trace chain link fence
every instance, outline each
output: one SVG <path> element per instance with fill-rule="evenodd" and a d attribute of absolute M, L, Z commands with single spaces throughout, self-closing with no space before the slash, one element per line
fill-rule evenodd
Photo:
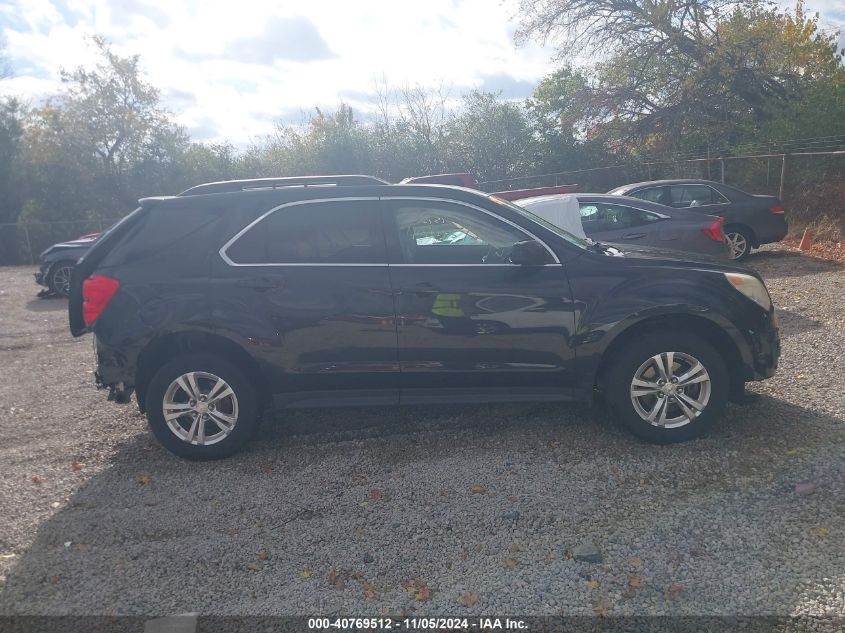
<path fill-rule="evenodd" d="M 479 183 L 483 190 L 491 191 L 574 184 L 583 192 L 605 192 L 615 187 L 639 181 L 680 178 L 700 178 L 723 182 L 755 194 L 765 194 L 779 196 L 787 206 L 790 225 L 796 229 L 809 225 L 825 228 L 835 240 L 845 235 L 845 150 L 816 151 L 809 147 L 808 151 L 801 151 L 713 157 L 648 159 L 639 162 L 528 176 Z M 0 223 L 0 265 L 37 264 L 40 253 L 53 244 L 74 239 L 86 234 L 101 232 L 119 219 L 117 217 L 90 220 L 17 223 Z"/>
<path fill-rule="evenodd" d="M 775 195 L 786 204 L 791 228 L 801 229 L 809 225 L 824 228 L 834 240 L 845 236 L 845 150 L 819 151 L 802 151 L 714 157 L 649 159 L 639 162 L 481 182 L 480 187 L 487 191 L 518 189 L 569 184 L 576 184 L 580 192 L 605 192 L 619 186 L 636 182 L 665 179 L 704 179 L 723 182 L 753 194 Z"/>
<path fill-rule="evenodd" d="M 117 217 L 91 220 L 44 222 L 18 223 L 0 223 L 0 265 L 36 264 L 41 253 L 50 246 L 56 243 L 72 240 L 87 234 L 101 232 L 118 220 Z"/>

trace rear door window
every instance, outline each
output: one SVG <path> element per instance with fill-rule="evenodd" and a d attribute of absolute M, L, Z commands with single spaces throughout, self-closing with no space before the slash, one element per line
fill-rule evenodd
<path fill-rule="evenodd" d="M 668 187 L 664 186 L 660 186 L 643 189 L 629 194 L 632 197 L 653 202 L 667 206 L 671 206 L 671 194 Z"/>
<path fill-rule="evenodd" d="M 638 209 L 622 205 L 599 203 L 584 203 L 579 206 L 582 219 L 582 223 L 585 233 L 592 233 L 622 229 L 626 229 L 645 225 L 662 219 L 659 215 Z"/>
<path fill-rule="evenodd" d="M 260 220 L 228 246 L 224 252 L 233 263 L 243 265 L 312 264 L 341 264 L 386 263 L 386 249 L 377 200 L 334 200 L 317 202 L 306 202 L 280 208 Z"/>
<path fill-rule="evenodd" d="M 728 201 L 724 196 L 714 189 L 706 185 L 685 185 L 670 187 L 671 193 L 671 206 L 678 208 L 685 208 L 727 203 Z"/>

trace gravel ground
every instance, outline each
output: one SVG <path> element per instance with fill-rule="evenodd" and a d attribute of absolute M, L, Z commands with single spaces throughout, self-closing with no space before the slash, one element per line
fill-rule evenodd
<path fill-rule="evenodd" d="M 292 412 L 263 428 L 259 438 L 237 457 L 217 463 L 187 463 L 170 456 L 153 441 L 134 405 L 114 405 L 92 387 L 92 338 L 72 339 L 67 330 L 65 300 L 37 298 L 29 267 L 0 270 L 0 614 L 323 614 L 383 615 L 576 614 L 845 615 L 845 398 L 841 375 L 845 326 L 845 272 L 842 266 L 773 247 L 748 260 L 764 274 L 779 310 L 783 340 L 781 368 L 775 379 L 749 387 L 761 396 L 751 404 L 731 405 L 724 420 L 705 439 L 661 448 L 640 443 L 609 421 L 603 410 L 561 405 L 532 405 L 312 411 Z M 598 562 L 577 560 L 575 552 Z"/>

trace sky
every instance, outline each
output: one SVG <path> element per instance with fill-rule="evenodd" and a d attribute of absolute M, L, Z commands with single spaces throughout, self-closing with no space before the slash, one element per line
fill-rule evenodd
<path fill-rule="evenodd" d="M 536 83 L 556 67 L 553 47 L 534 43 L 518 46 L 514 43 L 517 0 L 275 0 L 21 0 L 0 0 L 0 30 L 13 76 L 0 82 L 0 92 L 19 96 L 34 104 L 59 91 L 60 70 L 93 65 L 97 55 L 87 36 L 97 34 L 106 37 L 120 55 L 140 54 L 143 73 L 161 92 L 163 103 L 196 141 L 231 142 L 240 147 L 273 131 L 275 123 L 300 123 L 314 112 L 314 106 L 333 111 L 341 101 L 349 104 L 362 119 L 375 111 L 376 86 L 443 86 L 454 99 L 474 88 L 496 92 L 505 98 L 518 99 L 529 96 Z M 826 26 L 835 28 L 845 24 L 845 7 L 840 0 L 807 0 L 807 10 L 819 11 Z"/>

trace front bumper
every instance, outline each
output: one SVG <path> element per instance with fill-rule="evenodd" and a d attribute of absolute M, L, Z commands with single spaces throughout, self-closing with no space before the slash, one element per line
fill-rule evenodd
<path fill-rule="evenodd" d="M 47 279 L 48 277 L 50 265 L 49 263 L 42 263 L 40 267 L 39 271 L 34 274 L 35 280 L 37 284 L 47 287 L 48 285 Z"/>
<path fill-rule="evenodd" d="M 780 340 L 779 331 L 774 313 L 767 321 L 770 326 L 761 331 L 752 331 L 748 333 L 751 345 L 752 367 L 748 368 L 748 380 L 757 381 L 771 378 L 776 372 L 780 355 Z"/>

